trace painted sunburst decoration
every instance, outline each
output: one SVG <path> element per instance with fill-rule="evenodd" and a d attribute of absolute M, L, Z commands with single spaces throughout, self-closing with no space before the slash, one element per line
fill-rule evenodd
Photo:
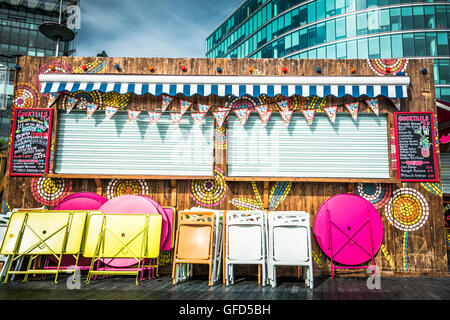
<path fill-rule="evenodd" d="M 39 76 L 42 74 L 60 74 L 65 73 L 69 74 L 72 73 L 72 69 L 70 65 L 61 61 L 57 60 L 53 60 L 41 66 L 35 76 L 35 85 L 39 92 L 41 91 L 41 84 L 39 80 Z M 49 93 L 43 93 L 40 95 L 44 96 L 49 97 Z"/>
<path fill-rule="evenodd" d="M 40 98 L 38 90 L 33 86 L 27 83 L 18 83 L 14 88 L 14 94 L 12 103 L 13 109 L 18 108 L 36 108 L 39 106 Z"/>
<path fill-rule="evenodd" d="M 223 171 L 216 167 L 215 166 L 214 173 L 214 180 L 191 180 L 189 184 L 189 190 L 191 198 L 199 205 L 205 207 L 212 207 L 217 206 L 222 203 L 225 199 L 228 188 L 225 180 Z"/>
<path fill-rule="evenodd" d="M 148 186 L 145 180 L 139 179 L 112 179 L 107 186 L 107 199 L 109 200 L 116 197 L 124 195 L 148 195 Z"/>
<path fill-rule="evenodd" d="M 407 67 L 408 63 L 408 59 L 368 59 L 368 63 L 370 68 L 376 73 L 379 75 L 383 75 L 394 74 L 405 71 Z"/>
<path fill-rule="evenodd" d="M 31 190 L 35 200 L 44 205 L 51 206 L 55 205 L 62 199 L 70 193 L 72 189 L 72 180 L 68 179 L 53 178 L 41 177 L 31 179 Z"/>

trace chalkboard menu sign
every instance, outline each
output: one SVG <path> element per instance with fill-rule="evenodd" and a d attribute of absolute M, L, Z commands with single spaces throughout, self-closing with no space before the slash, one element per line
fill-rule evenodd
<path fill-rule="evenodd" d="M 40 176 L 48 172 L 48 165 L 51 136 L 51 128 L 53 113 L 53 109 L 28 109 L 16 108 L 14 114 L 10 157 L 9 172 L 10 176 Z"/>
<path fill-rule="evenodd" d="M 436 152 L 434 136 L 434 120 L 432 112 L 394 112 L 394 118 L 396 137 L 397 160 L 398 164 L 397 173 L 398 179 L 405 181 L 423 181 L 434 182 L 438 181 L 437 164 Z"/>

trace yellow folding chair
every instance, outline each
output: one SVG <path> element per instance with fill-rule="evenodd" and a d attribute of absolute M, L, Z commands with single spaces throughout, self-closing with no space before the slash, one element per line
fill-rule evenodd
<path fill-rule="evenodd" d="M 67 269 L 63 272 L 76 273 L 78 260 L 84 233 L 85 222 L 88 211 L 60 211 L 35 210 L 31 211 L 17 211 L 12 214 L 2 244 L 0 251 L 1 254 L 11 256 L 5 276 L 4 283 L 8 281 L 9 275 L 20 274 L 25 274 L 24 281 L 28 281 L 28 274 L 55 274 L 55 283 L 57 283 L 58 275 L 60 271 L 60 265 L 63 255 L 73 255 L 76 261 L 73 269 Z M 52 255 L 57 259 L 58 263 L 57 268 L 53 270 L 43 269 L 30 269 L 34 260 L 41 255 Z M 13 265 L 17 263 L 20 259 L 25 257 L 29 257 L 28 264 L 26 270 L 11 270 Z"/>
<path fill-rule="evenodd" d="M 209 285 L 212 285 L 213 246 L 213 239 L 215 223 L 215 213 L 202 211 L 197 212 L 191 211 L 183 211 L 178 213 L 178 223 L 176 235 L 175 250 L 174 254 L 172 276 L 174 285 L 180 281 L 185 280 L 192 276 L 192 264 L 209 264 Z M 179 267 L 180 263 L 184 267 Z"/>
<path fill-rule="evenodd" d="M 136 275 L 136 285 L 138 285 L 138 277 L 144 266 L 144 259 L 149 258 L 157 258 L 159 254 L 162 220 L 161 214 L 100 214 L 89 215 L 87 226 L 86 237 L 82 251 L 84 257 L 92 258 L 91 263 L 86 282 L 89 284 L 92 276 L 99 275 Z M 99 260 L 112 259 L 117 258 L 131 258 L 136 260 L 137 267 L 111 268 L 95 269 L 95 265 Z"/>

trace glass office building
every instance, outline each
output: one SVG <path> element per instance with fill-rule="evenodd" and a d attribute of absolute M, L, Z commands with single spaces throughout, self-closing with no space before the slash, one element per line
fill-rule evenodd
<path fill-rule="evenodd" d="M 14 76 L 16 61 L 16 57 L 21 55 L 38 56 L 55 56 L 56 42 L 45 37 L 39 30 L 39 25 L 46 21 L 58 22 L 59 18 L 60 0 L 0 0 L 0 65 L 6 66 L 10 71 L 9 80 L 9 84 L 7 88 L 8 100 L 7 105 L 10 109 L 13 92 Z M 0 111 L 1 124 L 0 129 L 0 136 L 9 136 L 9 122 L 11 111 L 7 110 L 5 111 Z M 61 43 L 59 49 L 59 56 L 70 55 L 75 46 L 75 41 L 70 42 Z M 80 0 L 64 0 L 62 8 L 62 23 L 66 24 L 68 16 L 67 10 L 67 6 L 72 5 L 77 5 Z"/>
<path fill-rule="evenodd" d="M 436 98 L 450 102 L 450 53 L 449 49 L 450 35 L 450 1 L 363 0 L 246 0 L 206 39 L 206 56 L 210 58 L 302 58 L 352 59 L 401 58 L 433 58 L 436 86 Z"/>

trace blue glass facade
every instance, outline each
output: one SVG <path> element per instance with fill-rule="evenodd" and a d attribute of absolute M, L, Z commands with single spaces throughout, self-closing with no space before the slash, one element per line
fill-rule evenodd
<path fill-rule="evenodd" d="M 437 98 L 450 101 L 450 52 L 449 48 L 450 34 L 450 1 L 359 0 L 316 0 L 312 1 L 288 0 L 247 0 L 222 24 L 206 40 L 206 56 L 210 58 L 222 57 L 227 58 L 354 58 L 366 59 L 406 57 L 410 58 L 429 57 L 435 59 L 436 90 Z"/>

